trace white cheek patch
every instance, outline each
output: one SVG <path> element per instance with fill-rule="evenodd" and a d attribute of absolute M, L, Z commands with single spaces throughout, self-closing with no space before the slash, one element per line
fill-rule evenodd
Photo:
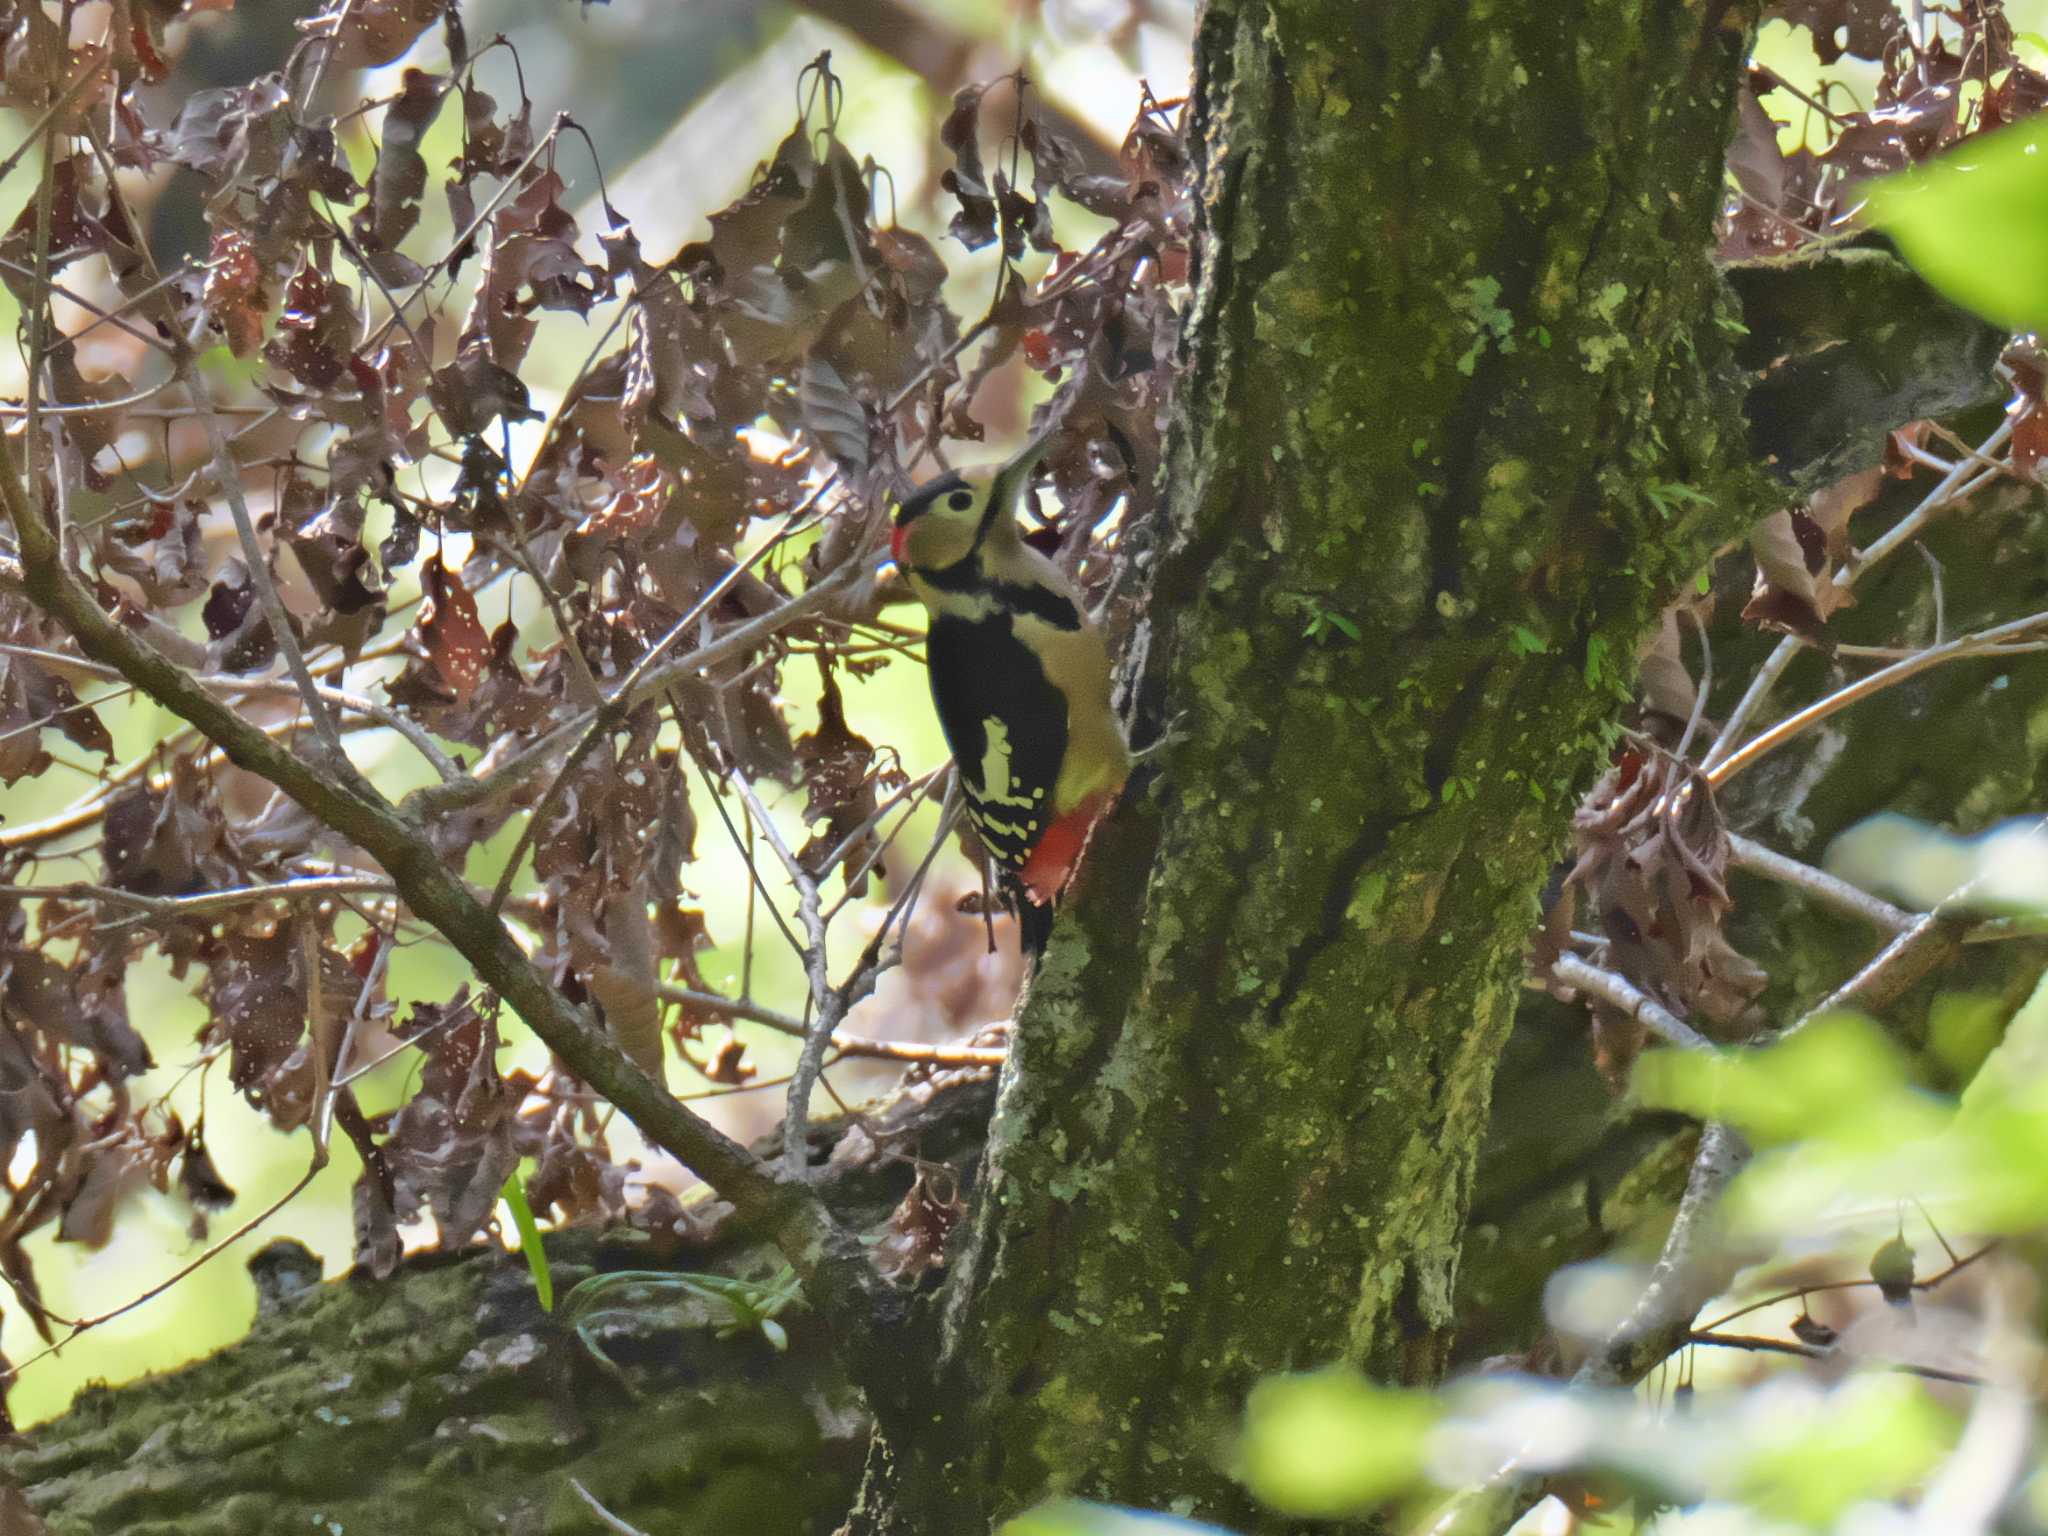
<path fill-rule="evenodd" d="M 1013 783 L 1011 768 L 1011 751 L 1006 724 L 997 717 L 989 717 L 982 721 L 986 745 L 982 766 L 979 799 L 987 806 L 1001 806 L 1027 810 L 1034 810 L 1045 796 L 1044 786 L 1027 793 Z"/>

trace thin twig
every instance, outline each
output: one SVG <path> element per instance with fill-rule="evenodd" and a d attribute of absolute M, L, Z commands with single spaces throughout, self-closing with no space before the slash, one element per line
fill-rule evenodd
<path fill-rule="evenodd" d="M 25 469 L 31 491 L 41 483 L 41 457 L 45 446 L 38 419 L 42 409 L 42 377 L 48 354 L 52 318 L 49 291 L 51 276 L 50 262 L 56 166 L 56 134 L 53 128 L 44 129 L 42 165 L 34 201 L 33 296 L 28 315 L 28 347 L 24 443 Z M 63 492 L 67 479 L 59 462 L 50 478 L 58 492 L 55 521 L 56 537 L 60 548 L 67 542 L 67 523 Z"/>
<path fill-rule="evenodd" d="M 863 825 L 870 831 L 880 824 L 887 810 L 908 797 L 909 803 L 893 828 L 876 842 L 858 868 L 843 871 L 841 896 L 825 914 L 829 922 L 855 898 L 855 891 L 863 879 L 874 870 L 914 818 L 921 805 L 936 793 L 943 804 L 953 785 L 951 760 L 943 766 L 929 773 L 900 792 Z M 828 870 L 836 866 L 841 858 L 849 856 L 853 838 L 862 833 L 849 834 L 821 869 Z"/>
<path fill-rule="evenodd" d="M 1730 861 L 1733 866 L 1799 890 L 1819 904 L 1895 934 L 1912 928 L 1919 917 L 1824 871 L 1791 858 L 1739 834 L 1730 834 Z"/>
<path fill-rule="evenodd" d="M 398 322 L 399 313 L 419 300 L 454 253 L 465 249 L 500 206 L 520 189 L 527 174 L 543 155 L 551 152 L 562 130 L 567 114 L 557 113 L 556 117 L 528 154 L 477 212 L 466 227 L 444 247 L 443 253 L 426 267 L 398 307 L 367 340 L 362 350 L 366 355 L 380 346 Z"/>
<path fill-rule="evenodd" d="M 736 769 L 730 774 L 770 845 L 780 859 L 798 893 L 798 920 L 805 933 L 802 954 L 809 990 L 808 1022 L 785 1102 L 783 1156 L 787 1177 L 808 1178 L 807 1134 L 810 1097 L 822 1072 L 825 1055 L 846 1005 L 844 992 L 830 983 L 827 930 L 817 880 L 790 849 L 778 826 L 762 805 L 744 775 Z"/>
<path fill-rule="evenodd" d="M 748 872 L 750 889 L 767 908 L 792 953 L 800 958 L 803 952 L 803 946 L 770 896 L 760 875 L 752 849 L 751 831 L 745 836 L 734 826 L 719 789 L 709 770 L 694 754 L 690 754 L 691 760 L 731 841 L 738 852 Z M 679 706 L 675 712 L 680 719 Z M 748 949 L 751 955 L 751 936 Z"/>
<path fill-rule="evenodd" d="M 1727 1324 L 1766 1309 L 1817 1294 L 1878 1287 L 1878 1281 L 1867 1277 L 1809 1284 L 1786 1289 L 1751 1301 L 1700 1326 L 1696 1331 L 1708 1332 L 1722 1328 Z M 1979 1262 L 1997 1249 L 1999 1244 L 1992 1240 L 1966 1256 L 1957 1257 L 1951 1254 L 1951 1264 L 1941 1271 L 1911 1283 L 1911 1290 L 1931 1293 L 1957 1273 Z"/>
<path fill-rule="evenodd" d="M 570 1485 L 582 1499 L 595 1518 L 616 1536 L 646 1536 L 646 1534 L 614 1514 L 590 1493 L 579 1480 L 572 1476 L 568 1480 Z"/>
<path fill-rule="evenodd" d="M 129 395 L 108 400 L 66 404 L 37 403 L 20 407 L 0 404 L 0 419 L 23 419 L 78 416 L 127 411 L 143 404 L 177 383 L 175 377 L 168 377 L 155 384 L 144 387 Z M 181 412 L 181 417 L 191 413 Z"/>
<path fill-rule="evenodd" d="M 0 854 L 36 848 L 92 826 L 102 818 L 119 792 L 142 780 L 154 789 L 169 781 L 151 778 L 150 769 L 178 749 L 184 739 L 197 734 L 188 728 L 139 757 L 107 773 L 90 796 L 38 822 L 0 826 Z M 302 717 L 271 722 L 258 728 L 270 739 L 281 740 L 309 728 Z M 294 689 L 289 679 L 250 680 L 218 679 L 223 687 Z M 204 771 L 231 761 L 225 751 L 214 745 L 195 764 Z M 69 658 L 74 666 L 92 668 L 98 665 L 87 658 Z M 193 679 L 202 688 L 211 680 Z M 336 694 L 337 702 L 353 697 Z M 118 677 L 118 668 L 105 669 Z"/>
<path fill-rule="evenodd" d="M 842 1055 L 951 1067 L 999 1067 L 1008 1052 L 999 1048 L 876 1039 L 835 1030 L 831 1033 L 830 1048 Z M 813 1033 L 803 1019 L 748 1001 L 664 983 L 657 990 L 663 1000 L 751 1021 L 800 1040 Z"/>
<path fill-rule="evenodd" d="M 241 469 L 189 343 L 180 338 L 173 352 L 174 375 L 199 414 L 207 436 L 214 478 L 229 508 L 250 581 L 272 630 L 276 645 L 297 688 L 330 771 L 351 780 L 350 789 L 359 796 L 383 798 L 352 766 L 327 703 L 320 694 L 274 580 L 242 487 Z M 86 123 L 86 134 L 100 163 L 109 197 L 133 229 L 144 227 L 127 204 L 114 163 L 96 123 Z M 138 253 L 153 282 L 163 277 L 145 240 Z M 173 306 L 165 306 L 165 317 L 174 334 L 178 317 Z"/>
<path fill-rule="evenodd" d="M 125 1303 L 107 1312 L 72 1322 L 65 1337 L 24 1360 L 14 1368 L 17 1374 L 44 1358 L 53 1355 L 85 1333 L 132 1312 L 165 1293 L 267 1222 L 300 1194 L 321 1170 L 325 1160 L 316 1158 L 298 1180 L 274 1202 L 170 1275 Z"/>
<path fill-rule="evenodd" d="M 1972 459 L 1958 464 L 1936 484 L 1913 510 L 1853 560 L 1836 569 L 1830 577 L 1837 590 L 1845 590 L 1904 543 L 1919 534 L 1929 520 L 1951 502 L 1960 500 L 2005 470 L 1993 457 L 2011 437 L 2013 426 L 2009 417 L 1990 433 Z M 1760 666 L 1701 763 L 1710 772 L 1733 751 L 1749 721 L 1777 681 L 1806 643 L 1797 636 L 1786 636 Z M 1994 466 L 1971 478 L 1968 473 L 1981 461 Z"/>
<path fill-rule="evenodd" d="M 2037 612 L 1921 651 L 1856 680 L 1772 725 L 1727 755 L 1704 773 L 1708 784 L 1718 789 L 1734 776 L 1812 726 L 1853 704 L 1890 688 L 1934 666 L 1977 655 L 2048 625 L 2048 612 Z"/>
<path fill-rule="evenodd" d="M 397 889 L 390 880 L 371 876 L 339 875 L 291 879 L 269 884 L 241 886 L 180 896 L 153 896 L 92 882 L 75 882 L 52 885 L 0 885 L 0 897 L 98 903 L 121 906 L 158 917 L 184 918 L 235 906 L 270 900 L 291 900 L 334 895 L 394 895 Z"/>
<path fill-rule="evenodd" d="M 344 1073 L 337 1073 L 333 1086 L 337 1091 L 345 1089 L 387 1062 L 413 1048 L 423 1046 L 423 1042 L 451 1026 L 468 1021 L 473 1017 L 475 1004 L 473 998 L 461 1007 L 453 1009 L 432 1024 L 414 1031 L 384 1052 Z"/>
<path fill-rule="evenodd" d="M 374 928 L 371 935 L 377 938 L 378 948 L 353 1004 L 349 1019 L 334 1053 L 325 1090 L 317 1095 L 320 1109 L 314 1126 L 316 1145 L 324 1147 L 328 1141 L 335 1104 L 346 1089 L 349 1058 L 358 1032 L 368 1013 L 371 999 L 383 980 L 396 947 L 397 921 L 395 913 L 389 930 L 379 935 Z"/>
<path fill-rule="evenodd" d="M 0 181 L 10 176 L 28 150 L 52 125 L 57 115 L 73 101 L 99 74 L 112 57 L 111 52 L 101 52 L 87 57 L 73 78 L 24 132 L 20 144 L 0 162 Z"/>
<path fill-rule="evenodd" d="M 92 325 L 111 324 L 135 340 L 168 357 L 175 356 L 175 346 L 160 337 L 149 333 L 123 319 L 118 311 L 110 311 L 52 279 L 42 285 L 47 294 L 62 298 L 96 317 Z M 0 256 L 0 270 L 33 282 L 36 278 L 35 268 Z M 82 329 L 73 340 L 85 335 Z"/>
<path fill-rule="evenodd" d="M 775 609 L 739 624 L 674 661 L 648 668 L 613 691 L 603 707 L 621 714 L 693 673 L 704 671 L 752 650 L 780 630 L 813 615 L 837 599 L 869 570 L 869 560 L 851 560 Z M 406 798 L 402 808 L 410 815 L 426 816 L 483 802 L 519 787 L 534 777 L 573 736 L 589 731 L 600 711 L 584 710 L 553 727 L 499 766 L 460 784 L 446 784 L 418 790 Z"/>
<path fill-rule="evenodd" d="M 598 702 L 588 713 L 589 725 L 526 818 L 519 837 L 502 870 L 490 905 L 493 912 L 501 910 L 529 848 L 569 779 L 597 746 L 624 722 L 632 706 L 630 702 L 655 664 L 747 571 L 799 529 L 799 519 L 812 509 L 838 477 L 837 470 L 785 519 L 784 526 L 744 560 L 736 563 L 717 581 L 638 660 L 608 697 L 598 694 L 597 685 L 586 665 L 581 670 Z M 548 600 L 553 598 L 537 574 L 530 573 Z"/>
<path fill-rule="evenodd" d="M 1709 1332 L 1691 1332 L 1684 1339 L 1684 1344 L 1727 1348 L 1750 1352 L 1773 1353 L 1811 1359 L 1826 1359 L 1833 1351 L 1801 1343 L 1767 1336 L 1718 1334 Z M 1929 1379 L 1974 1386 L 1984 1386 L 1984 1378 L 1977 1375 L 1899 1361 L 1885 1362 L 1888 1369 Z"/>
<path fill-rule="evenodd" d="M 1572 954 L 1562 955 L 1551 968 L 1551 975 L 1559 982 L 1596 997 L 1618 1009 L 1672 1045 L 1694 1050 L 1713 1050 L 1714 1044 L 1620 975 L 1599 968 Z"/>
<path fill-rule="evenodd" d="M 1672 755 L 1681 762 L 1685 760 L 1704 717 L 1706 702 L 1711 692 L 1713 673 L 1712 649 L 1705 622 L 1689 607 L 1684 610 L 1693 622 L 1701 648 L 1701 675 L 1695 690 L 1693 706 L 1679 741 Z"/>

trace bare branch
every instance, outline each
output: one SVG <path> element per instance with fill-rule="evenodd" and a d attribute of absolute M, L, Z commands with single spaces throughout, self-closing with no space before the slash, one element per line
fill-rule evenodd
<path fill-rule="evenodd" d="M 480 803 L 521 786 L 541 771 L 572 737 L 589 731 L 604 709 L 621 719 L 634 705 L 667 689 L 679 680 L 749 652 L 777 632 L 828 607 L 869 572 L 871 561 L 850 561 L 777 608 L 742 623 L 691 652 L 664 665 L 649 666 L 630 687 L 622 683 L 598 710 L 584 710 L 554 727 L 487 774 L 463 782 L 428 787 L 407 796 L 400 809 L 412 816 L 423 816 Z"/>
<path fill-rule="evenodd" d="M 1934 516 L 1954 502 L 1962 500 L 1989 481 L 2006 472 L 2005 466 L 1992 457 L 2007 444 L 2014 428 L 2009 417 L 1994 429 L 1969 459 L 1955 465 L 1906 517 L 1852 560 L 1832 573 L 1831 580 L 1838 590 L 1847 590 L 1865 573 L 1918 534 Z M 1710 772 L 1734 751 L 1749 720 L 1806 642 L 1795 636 L 1786 636 L 1760 666 L 1701 763 Z M 1993 466 L 1970 474 L 1981 463 Z"/>
<path fill-rule="evenodd" d="M 535 836 L 551 811 L 566 782 L 601 742 L 624 723 L 642 683 L 655 664 L 746 572 L 798 530 L 799 519 L 810 510 L 838 478 L 836 470 L 805 502 L 789 514 L 782 528 L 744 561 L 738 562 L 716 582 L 638 660 L 609 697 L 600 697 L 596 706 L 581 717 L 590 723 L 528 816 L 494 890 L 491 911 L 500 911 Z M 599 690 L 580 651 L 572 642 L 570 652 L 594 696 Z M 552 606 L 553 597 L 536 572 L 528 572 Z M 557 622 L 569 644 L 565 622 L 557 611 Z M 548 736 L 560 736 L 559 729 Z"/>
<path fill-rule="evenodd" d="M 277 899 L 289 900 L 336 895 L 394 895 L 397 888 L 387 879 L 357 874 L 297 878 L 263 885 L 232 887 L 180 896 L 152 896 L 92 882 L 76 882 L 53 885 L 0 885 L 0 897 L 44 900 L 53 899 L 114 905 L 159 917 L 189 917 L 226 908 Z"/>
<path fill-rule="evenodd" d="M 1945 919 L 1938 912 L 1920 915 L 1911 926 L 1900 932 L 1863 968 L 1812 1009 L 1771 1040 L 1785 1037 L 1826 1013 L 1855 1005 L 1879 1009 L 1899 997 L 1920 979 L 1952 957 L 1961 941 L 1961 925 Z"/>
<path fill-rule="evenodd" d="M 1729 834 L 1731 863 L 1736 867 L 1799 890 L 1819 904 L 1837 912 L 1860 919 L 1895 934 L 1915 926 L 1916 916 L 1824 871 L 1791 858 L 1739 834 Z"/>
<path fill-rule="evenodd" d="M 242 487 L 240 466 L 189 343 L 179 336 L 173 351 L 174 375 L 201 418 L 209 442 L 213 476 L 230 511 L 250 581 L 272 629 L 276 645 L 297 688 L 330 771 L 353 781 L 350 788 L 359 797 L 382 799 L 381 794 L 351 765 L 327 703 L 320 695 L 288 613 L 277 590 Z M 104 174 L 108 195 L 132 229 L 145 227 L 129 208 L 111 155 L 97 124 L 88 119 L 85 130 Z M 145 240 L 139 254 L 154 286 L 161 286 L 162 276 Z M 166 318 L 173 327 L 178 316 L 166 305 Z"/>
<path fill-rule="evenodd" d="M 2048 612 L 2039 612 L 1923 650 L 1855 681 L 1783 719 L 1722 758 L 1704 774 L 1709 784 L 1718 789 L 1729 779 L 1817 723 L 1855 703 L 1894 686 L 1930 668 L 1951 661 L 1977 656 L 2029 635 L 2048 625 Z"/>
<path fill-rule="evenodd" d="M 1826 1358 L 1830 1351 L 1794 1341 L 1767 1336 L 1722 1334 L 1696 1331 L 1687 1334 L 1682 1343 L 1688 1345 L 1721 1347 L 1756 1353 L 1771 1353 L 1814 1359 Z M 1984 1377 L 1905 1362 L 1889 1362 L 1889 1369 L 1930 1379 L 1972 1386 L 1984 1386 Z"/>
<path fill-rule="evenodd" d="M 1695 1050 L 1714 1050 L 1714 1044 L 1620 975 L 1595 967 L 1579 957 L 1568 954 L 1560 957 L 1551 968 L 1551 974 L 1557 981 L 1600 998 L 1672 1045 Z"/>
<path fill-rule="evenodd" d="M 1005 1049 L 876 1039 L 834 1030 L 829 1037 L 831 1050 L 842 1056 L 871 1058 L 950 1067 L 999 1067 L 1008 1055 Z M 801 1040 L 815 1033 L 799 1018 L 755 1003 L 665 983 L 658 988 L 661 999 L 754 1022 Z"/>
<path fill-rule="evenodd" d="M 798 892 L 798 919 L 806 937 L 802 952 L 809 990 L 808 1021 L 799 1058 L 791 1077 L 785 1105 L 783 1154 L 786 1177 L 808 1178 L 807 1140 L 809 1101 L 823 1067 L 824 1057 L 846 1006 L 846 993 L 832 986 L 829 973 L 827 924 L 822 914 L 819 884 L 793 852 L 747 780 L 735 769 L 731 776 Z"/>
<path fill-rule="evenodd" d="M 376 857 L 411 910 L 439 930 L 568 1066 L 631 1119 L 651 1141 L 678 1157 L 777 1243 L 812 1293 L 813 1303 L 844 1328 L 862 1329 L 871 1269 L 857 1241 L 836 1222 L 807 1183 L 784 1178 L 667 1093 L 631 1061 L 584 1011 L 569 1004 L 534 967 L 499 920 L 476 901 L 458 875 L 433 851 L 417 824 L 356 783 L 359 775 L 334 776 L 293 755 L 104 612 L 59 557 L 53 534 L 27 500 L 10 443 L 0 436 L 0 500 L 18 538 L 27 593 L 35 604 L 65 627 L 87 655 L 106 663 L 212 740 L 238 765 L 268 780 L 339 834 Z"/>

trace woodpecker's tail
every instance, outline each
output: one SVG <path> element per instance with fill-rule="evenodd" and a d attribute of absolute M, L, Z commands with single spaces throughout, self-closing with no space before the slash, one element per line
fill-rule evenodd
<path fill-rule="evenodd" d="M 1018 917 L 1021 950 L 1026 959 L 1035 964 L 1045 951 L 1053 927 L 1054 911 L 1052 904 L 1034 901 L 1023 889 L 1013 889 L 1012 896 Z"/>

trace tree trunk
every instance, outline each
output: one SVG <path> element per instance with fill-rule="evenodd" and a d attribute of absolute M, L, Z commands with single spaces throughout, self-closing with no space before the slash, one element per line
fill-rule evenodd
<path fill-rule="evenodd" d="M 1132 684 L 1149 730 L 1170 717 L 1181 735 L 1100 835 L 1018 1030 L 969 1237 L 919 1334 L 864 1346 L 895 1378 L 865 1382 L 882 1425 L 851 1531 L 961 1536 L 1059 1490 L 1191 1512 L 1258 1532 L 1288 1529 L 1218 1470 L 1243 1394 L 1261 1374 L 1346 1358 L 1387 1381 L 1432 1381 L 1451 1352 L 1455 1308 L 1468 1351 L 1525 1343 L 1549 1261 L 1600 1247 L 1682 1173 L 1684 1138 L 1669 1124 L 1591 1129 L 1607 1110 L 1582 1066 L 1555 1091 L 1540 1045 L 1498 1134 L 1484 1271 L 1458 1273 L 1496 1068 L 1516 1006 L 1521 946 L 1570 813 L 1625 701 L 1637 643 L 1658 608 L 1773 500 L 1749 455 L 1827 475 L 1869 458 L 1871 436 L 1902 416 L 1977 399 L 1974 360 L 1928 398 L 1929 369 L 1877 366 L 1891 392 L 1849 388 L 1825 431 L 1789 431 L 1827 381 L 1788 378 L 1747 424 L 1736 362 L 1758 366 L 1774 268 L 1745 276 L 1747 339 L 1706 256 L 1747 10 L 1604 0 L 1559 8 L 1214 1 L 1198 36 L 1199 260 L 1161 524 L 1131 531 Z M 573 1474 L 650 1536 L 735 1528 L 723 1488 L 777 1491 L 742 1524 L 767 1536 L 823 1529 L 850 1483 L 859 1422 L 819 1330 L 798 1325 L 790 1358 L 694 1329 L 627 1359 L 633 1399 L 536 1314 L 517 1263 L 468 1261 L 415 1269 L 394 1290 L 342 1287 L 282 1309 L 237 1350 L 175 1377 L 87 1400 L 4 1459 L 58 1534 L 346 1528 L 598 1531 L 565 1480 Z M 2038 683 L 1985 696 L 1983 680 L 1951 668 L 1874 707 L 1971 723 L 1971 753 L 1907 721 L 1811 775 L 1793 751 L 1747 786 L 1764 805 L 1794 776 L 1803 838 L 1916 795 L 1932 753 L 1984 809 L 2025 799 L 2043 751 L 2025 731 Z M 1799 996 L 1843 975 L 1864 935 L 1789 923 L 1773 891 L 1737 938 Z M 1944 550 L 1952 619 L 1981 581 L 2021 582 L 2039 525 L 2015 515 Z M 1860 595 L 1910 611 L 1904 562 Z M 873 1226 L 901 1191 L 892 1185 L 851 1218 Z M 562 1264 L 617 1262 L 569 1239 Z"/>
<path fill-rule="evenodd" d="M 1201 165 L 1198 258 L 1162 527 L 1147 530 L 1150 595 L 1134 668 L 1144 719 L 1172 719 L 1181 737 L 1104 832 L 1019 1024 L 972 1236 L 945 1298 L 943 1384 L 879 1411 L 886 1435 L 854 1531 L 973 1531 L 1060 1490 L 1279 1530 L 1221 1470 L 1217 1449 L 1260 1375 L 1348 1359 L 1388 1382 L 1430 1382 L 1446 1361 L 1460 1244 L 1496 1063 L 1515 1011 L 1521 950 L 1576 795 L 1602 757 L 1650 620 L 1761 503 L 1723 332 L 1740 332 L 1707 256 L 1746 24 L 1726 7 L 1616 0 L 1554 8 L 1211 0 L 1197 37 L 1194 138 Z"/>

